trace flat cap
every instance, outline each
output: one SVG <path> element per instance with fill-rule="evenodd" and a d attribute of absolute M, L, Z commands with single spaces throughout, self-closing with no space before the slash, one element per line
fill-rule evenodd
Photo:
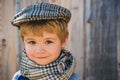
<path fill-rule="evenodd" d="M 41 20 L 48 20 L 57 19 L 61 19 L 65 21 L 67 24 L 70 20 L 71 16 L 71 12 L 67 9 L 61 6 L 53 4 L 47 3 L 37 3 L 33 5 L 31 5 L 25 8 L 14 16 L 11 22 L 12 24 L 12 25 L 16 26 L 20 26 L 17 24 L 24 22 L 32 21 Z"/>

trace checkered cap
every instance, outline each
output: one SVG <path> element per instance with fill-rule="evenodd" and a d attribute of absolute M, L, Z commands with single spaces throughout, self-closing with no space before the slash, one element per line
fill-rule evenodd
<path fill-rule="evenodd" d="M 36 3 L 38 4 L 31 5 L 27 7 L 18 13 L 14 16 L 12 22 L 11 23 L 15 26 L 20 26 L 17 24 L 24 22 L 32 21 L 41 20 L 48 20 L 57 19 L 61 19 L 65 21 L 67 23 L 68 23 L 71 17 L 71 12 L 67 9 L 63 7 L 53 4 L 47 3 Z"/>

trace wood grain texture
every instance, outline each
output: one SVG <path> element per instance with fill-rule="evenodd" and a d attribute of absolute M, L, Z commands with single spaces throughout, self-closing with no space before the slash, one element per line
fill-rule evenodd
<path fill-rule="evenodd" d="M 56 4 L 63 6 L 67 8 L 71 11 L 72 15 L 71 21 L 69 23 L 69 39 L 66 48 L 72 52 L 76 59 L 76 67 L 75 71 L 81 78 L 81 80 L 117 80 L 117 57 L 119 62 L 120 62 L 120 15 L 120 1 L 118 0 L 18 0 L 20 5 L 19 6 L 20 10 L 31 4 L 35 4 L 37 2 L 48 2 Z M 11 80 L 14 74 L 19 68 L 17 65 L 19 64 L 18 60 L 20 57 L 20 52 L 18 56 L 17 54 L 17 44 L 19 43 L 16 39 L 19 33 L 18 32 L 15 27 L 12 26 L 10 22 L 12 18 L 12 17 L 15 13 L 15 0 L 0 0 L 0 75 L 0 80 Z M 22 44 L 21 46 L 18 50 L 22 52 Z M 120 70 L 119 66 L 118 65 L 118 70 Z"/>
<path fill-rule="evenodd" d="M 13 29 L 11 24 L 10 21 L 12 19 L 12 15 L 14 14 L 14 9 L 13 11 L 14 7 L 13 0 L 0 0 L 0 80 L 11 80 L 12 78 L 12 77 L 16 71 L 16 62 L 15 47 L 15 30 L 14 27 Z M 8 6 L 8 3 L 12 3 L 10 4 Z"/>
<path fill-rule="evenodd" d="M 91 30 L 90 45 L 90 50 L 87 57 L 86 75 L 86 80 L 117 80 L 117 14 L 117 5 L 118 0 L 91 0 L 91 14 L 89 22 L 91 26 Z"/>
<path fill-rule="evenodd" d="M 118 32 L 117 38 L 118 36 L 118 57 L 117 55 L 118 61 L 118 68 L 117 66 L 118 70 L 118 80 L 120 80 L 120 4 L 120 0 L 116 3 L 119 4 L 118 6 L 117 4 L 117 10 L 118 18 L 117 16 L 118 19 L 117 24 L 118 28 L 117 32 L 118 30 L 117 34 Z"/>

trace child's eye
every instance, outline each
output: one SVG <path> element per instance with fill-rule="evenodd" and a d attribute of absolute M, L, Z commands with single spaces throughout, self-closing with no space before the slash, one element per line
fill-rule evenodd
<path fill-rule="evenodd" d="M 52 41 L 48 40 L 44 43 L 47 44 L 49 44 L 54 43 Z"/>
<path fill-rule="evenodd" d="M 34 41 L 30 41 L 27 43 L 32 44 L 36 44 L 36 42 Z"/>

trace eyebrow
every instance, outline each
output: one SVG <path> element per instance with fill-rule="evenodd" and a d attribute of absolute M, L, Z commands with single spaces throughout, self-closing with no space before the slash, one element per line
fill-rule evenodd
<path fill-rule="evenodd" d="M 24 41 L 31 40 L 35 40 L 32 38 L 28 38 L 23 40 L 26 40 Z"/>
<path fill-rule="evenodd" d="M 56 41 L 56 39 L 50 38 L 46 38 L 43 40 L 47 40 Z"/>
<path fill-rule="evenodd" d="M 55 40 L 57 39 L 51 38 L 46 38 L 43 40 Z M 24 39 L 24 41 L 31 40 L 36 40 L 32 38 L 26 38 L 28 39 Z"/>

